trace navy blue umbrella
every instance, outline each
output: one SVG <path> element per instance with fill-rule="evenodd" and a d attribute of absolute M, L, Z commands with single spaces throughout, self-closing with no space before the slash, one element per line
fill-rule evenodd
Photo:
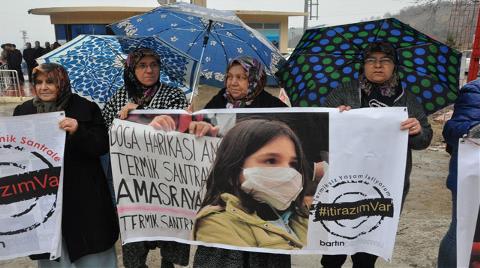
<path fill-rule="evenodd" d="M 176 48 L 199 60 L 201 72 L 201 83 L 219 87 L 223 86 L 226 67 L 229 61 L 237 56 L 246 55 L 258 58 L 266 66 L 270 81 L 276 82 L 274 75 L 284 60 L 278 49 L 274 46 L 262 35 L 242 22 L 233 12 L 216 10 L 180 2 L 154 9 L 148 12 L 107 26 L 116 34 L 130 36 L 157 36 Z"/>

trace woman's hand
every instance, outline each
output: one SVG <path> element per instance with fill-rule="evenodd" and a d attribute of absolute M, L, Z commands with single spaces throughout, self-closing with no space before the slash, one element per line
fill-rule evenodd
<path fill-rule="evenodd" d="M 351 106 L 346 105 L 342 105 L 337 107 L 338 108 L 340 112 L 347 111 L 349 111 L 351 108 Z"/>
<path fill-rule="evenodd" d="M 422 128 L 420 122 L 415 118 L 408 118 L 408 119 L 402 122 L 401 125 L 401 130 L 407 130 L 409 131 L 409 135 L 414 135 L 419 134 L 422 130 Z"/>
<path fill-rule="evenodd" d="M 123 120 L 127 118 L 130 111 L 135 110 L 138 106 L 138 104 L 131 103 L 127 103 L 126 105 L 122 107 L 122 109 L 118 112 L 119 118 Z"/>
<path fill-rule="evenodd" d="M 159 115 L 161 116 L 157 116 L 148 124 L 151 126 L 155 129 L 159 130 L 170 131 L 176 130 L 176 124 L 174 120 L 171 116 L 167 115 Z"/>
<path fill-rule="evenodd" d="M 219 127 L 215 127 L 209 123 L 202 121 L 191 121 L 189 125 L 189 133 L 194 135 L 198 137 L 201 137 L 206 135 L 209 134 L 209 136 L 215 137 L 217 136 L 219 131 Z"/>
<path fill-rule="evenodd" d="M 77 131 L 78 127 L 78 123 L 77 120 L 72 118 L 67 117 L 65 118 L 59 122 L 59 127 L 64 130 L 68 132 L 71 136 L 73 134 Z"/>

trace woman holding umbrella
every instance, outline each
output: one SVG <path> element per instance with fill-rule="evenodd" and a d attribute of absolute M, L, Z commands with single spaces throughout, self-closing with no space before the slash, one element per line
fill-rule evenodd
<path fill-rule="evenodd" d="M 409 118 L 400 124 L 400 129 L 407 130 L 409 134 L 407 160 L 403 193 L 402 206 L 409 188 L 409 179 L 412 167 L 412 149 L 419 150 L 427 148 L 429 146 L 432 136 L 432 130 L 422 107 L 416 100 L 413 94 L 402 88 L 397 70 L 397 55 L 393 46 L 388 43 L 382 42 L 375 42 L 368 45 L 363 51 L 363 63 L 358 80 L 357 82 L 345 84 L 340 88 L 333 90 L 327 97 L 324 106 L 329 107 L 338 107 L 340 111 L 347 111 L 351 109 L 369 107 L 389 107 L 396 106 L 407 107 Z M 377 256 L 370 254 L 361 252 L 352 255 L 353 267 L 374 267 L 376 262 Z M 324 267 L 341 267 L 346 259 L 347 255 L 323 255 L 321 262 Z"/>
<path fill-rule="evenodd" d="M 159 82 L 160 70 L 161 66 L 160 57 L 153 50 L 146 48 L 140 48 L 133 51 L 129 54 L 125 63 L 124 74 L 124 78 L 125 86 L 117 92 L 105 106 L 102 112 L 107 126 L 110 126 L 114 118 L 126 119 L 130 111 L 137 109 L 185 109 L 187 105 L 186 97 L 180 89 L 170 87 Z M 171 242 L 154 241 L 156 242 L 137 242 L 125 244 L 122 248 L 124 265 L 128 268 L 146 267 L 145 263 L 149 250 L 157 247 L 161 247 L 162 259 L 162 267 L 173 267 L 173 263 L 181 265 L 188 265 L 189 257 L 189 245 Z"/>

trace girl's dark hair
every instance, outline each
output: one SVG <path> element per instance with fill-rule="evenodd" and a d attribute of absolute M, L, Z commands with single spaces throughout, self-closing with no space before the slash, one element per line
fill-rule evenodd
<path fill-rule="evenodd" d="M 282 136 L 286 136 L 291 139 L 294 144 L 297 157 L 297 163 L 294 168 L 302 174 L 303 184 L 304 188 L 292 204 L 296 214 L 306 217 L 309 216 L 303 201 L 305 190 L 305 184 L 307 177 L 307 163 L 299 140 L 295 133 L 283 122 L 263 119 L 250 119 L 239 122 L 231 129 L 230 129 L 221 142 L 216 154 L 215 160 L 206 182 L 206 193 L 200 209 L 209 205 L 217 205 L 226 206 L 220 196 L 224 193 L 229 193 L 238 197 L 241 201 L 242 207 L 252 214 L 260 204 L 249 195 L 242 191 L 239 179 L 245 160 L 268 143 L 275 138 Z"/>

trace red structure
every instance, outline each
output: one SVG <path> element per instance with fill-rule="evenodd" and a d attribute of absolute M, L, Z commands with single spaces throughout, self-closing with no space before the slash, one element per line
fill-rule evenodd
<path fill-rule="evenodd" d="M 479 71 L 480 49 L 480 10 L 479 8 L 477 19 L 476 30 L 475 32 L 473 45 L 472 50 L 468 75 L 467 81 L 471 81 L 477 78 L 478 71 Z"/>

